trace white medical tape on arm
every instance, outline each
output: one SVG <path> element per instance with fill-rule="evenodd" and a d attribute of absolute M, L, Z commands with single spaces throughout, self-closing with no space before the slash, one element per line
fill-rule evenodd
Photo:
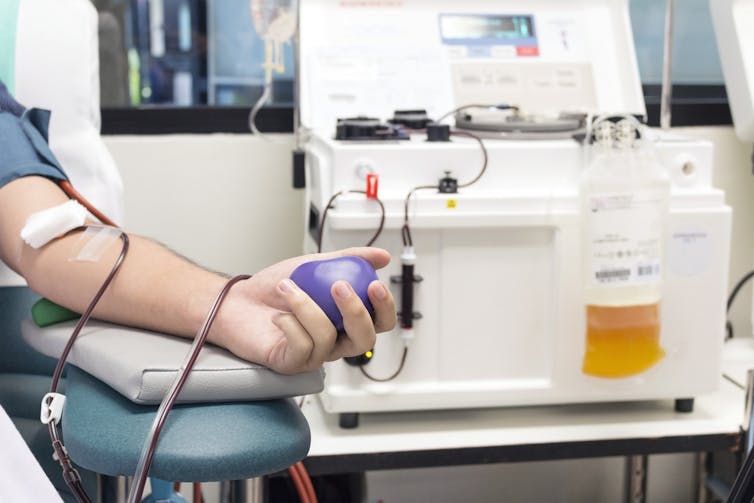
<path fill-rule="evenodd" d="M 40 248 L 56 238 L 71 230 L 84 224 L 87 216 L 87 210 L 80 204 L 72 199 L 59 205 L 35 213 L 29 216 L 25 225 L 22 229 L 20 235 L 24 242 L 36 249 Z"/>
<path fill-rule="evenodd" d="M 93 226 L 86 229 L 79 240 L 79 244 L 83 243 L 78 253 L 71 261 L 96 262 L 99 260 L 109 245 L 120 238 L 122 231 L 116 228 L 103 226 Z"/>

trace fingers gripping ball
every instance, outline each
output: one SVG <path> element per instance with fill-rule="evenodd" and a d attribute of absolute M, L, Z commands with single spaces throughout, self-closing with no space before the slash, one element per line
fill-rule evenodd
<path fill-rule="evenodd" d="M 296 268 L 289 278 L 311 297 L 325 313 L 339 332 L 344 329 L 342 316 L 331 294 L 332 285 L 339 280 L 344 280 L 348 282 L 362 301 L 372 317 L 374 317 L 374 309 L 367 295 L 367 290 L 370 283 L 378 278 L 372 265 L 367 261 L 359 257 L 347 256 L 327 260 L 315 261 L 305 263 Z"/>

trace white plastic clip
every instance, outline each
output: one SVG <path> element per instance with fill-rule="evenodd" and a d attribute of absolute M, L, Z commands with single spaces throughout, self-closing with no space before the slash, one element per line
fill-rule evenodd
<path fill-rule="evenodd" d="M 413 329 L 400 329 L 400 331 L 399 336 L 402 341 L 404 345 L 404 347 L 408 347 L 413 339 L 414 339 L 414 333 Z"/>
<path fill-rule="evenodd" d="M 58 393 L 47 393 L 43 398 L 41 403 L 40 420 L 44 425 L 53 422 L 57 425 L 61 420 L 66 398 L 65 395 Z"/>
<path fill-rule="evenodd" d="M 405 246 L 402 253 L 400 257 L 402 265 L 415 265 L 417 256 L 416 257 L 415 251 L 413 246 Z"/>

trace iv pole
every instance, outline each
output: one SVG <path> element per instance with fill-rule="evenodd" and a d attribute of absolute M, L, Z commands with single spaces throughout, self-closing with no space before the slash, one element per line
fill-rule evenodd
<path fill-rule="evenodd" d="M 304 0 L 298 0 L 296 4 L 296 27 L 292 38 L 294 54 L 294 85 L 293 108 L 293 122 L 294 148 L 292 154 L 292 162 L 293 188 L 298 189 L 304 188 L 306 183 L 305 168 L 305 153 L 303 147 L 305 136 L 301 122 L 301 101 L 302 91 L 301 76 L 300 33 L 301 5 Z"/>
<path fill-rule="evenodd" d="M 660 118 L 660 125 L 661 129 L 666 130 L 670 129 L 671 125 L 672 76 L 672 60 L 674 17 L 674 0 L 666 0 L 666 7 L 663 56 L 663 69 L 661 95 Z"/>

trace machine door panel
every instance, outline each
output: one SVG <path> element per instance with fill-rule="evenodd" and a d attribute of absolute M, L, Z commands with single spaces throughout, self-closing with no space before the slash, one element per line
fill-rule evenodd
<path fill-rule="evenodd" d="M 493 380 L 550 379 L 554 347 L 553 341 L 554 289 L 554 228 L 494 228 L 490 229 L 455 229 L 442 233 L 440 253 L 440 353 L 441 379 L 455 381 L 487 379 Z M 516 387 L 523 383 L 511 384 Z"/>

